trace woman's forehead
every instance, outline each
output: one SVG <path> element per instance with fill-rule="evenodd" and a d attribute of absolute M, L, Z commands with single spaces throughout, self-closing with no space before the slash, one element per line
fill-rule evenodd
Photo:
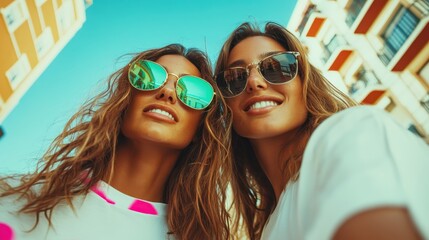
<path fill-rule="evenodd" d="M 198 68 L 191 62 L 186 58 L 184 56 L 178 55 L 164 55 L 159 58 L 156 62 L 163 66 L 169 73 L 174 73 L 178 75 L 190 75 L 201 76 L 201 74 Z"/>
<path fill-rule="evenodd" d="M 280 52 L 287 51 L 280 43 L 273 39 L 268 37 L 262 36 L 253 36 L 245 39 L 238 43 L 230 52 L 227 62 L 228 66 L 232 64 L 236 61 L 241 61 L 245 64 L 249 64 L 253 62 L 261 59 L 265 57 L 267 53 Z"/>

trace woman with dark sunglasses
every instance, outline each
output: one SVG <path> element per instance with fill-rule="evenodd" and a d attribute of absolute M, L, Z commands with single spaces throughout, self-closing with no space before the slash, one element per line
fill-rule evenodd
<path fill-rule="evenodd" d="M 267 23 L 263 32 L 252 24 L 244 23 L 232 32 L 220 51 L 215 70 L 215 80 L 233 115 L 232 147 L 233 151 L 233 179 L 231 183 L 237 215 L 250 239 L 410 239 L 429 238 L 429 149 L 425 142 L 400 127 L 384 112 L 367 106 L 360 106 L 338 90 L 309 62 L 303 45 L 286 29 L 274 23 Z"/>
<path fill-rule="evenodd" d="M 104 91 L 87 102 L 70 120 L 40 161 L 40 167 L 32 174 L 21 176 L 11 176 L 2 179 L 0 205 L 0 239 L 219 239 L 229 239 L 228 213 L 225 209 L 225 193 L 226 183 L 221 176 L 227 149 L 224 143 L 228 143 L 226 129 L 228 118 L 220 109 L 227 107 L 212 86 L 212 73 L 207 56 L 199 50 L 186 50 L 182 45 L 169 45 L 162 48 L 149 50 L 139 54 L 132 61 L 110 77 Z"/>

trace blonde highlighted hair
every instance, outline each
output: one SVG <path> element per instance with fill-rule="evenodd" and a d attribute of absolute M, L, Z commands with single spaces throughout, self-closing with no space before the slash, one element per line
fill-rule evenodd
<path fill-rule="evenodd" d="M 53 142 L 46 153 L 40 160 L 37 170 L 32 174 L 9 176 L 1 180 L 3 191 L 0 197 L 16 194 L 27 200 L 20 212 L 36 215 L 36 227 L 42 212 L 52 226 L 51 219 L 55 206 L 62 202 L 66 202 L 73 208 L 72 201 L 75 196 L 87 194 L 91 186 L 104 178 L 111 176 L 115 153 L 118 144 L 124 136 L 120 132 L 123 117 L 131 98 L 131 86 L 128 80 L 128 64 L 111 75 L 107 82 L 106 89 L 86 102 L 80 109 L 67 123 L 63 131 Z M 229 214 L 225 208 L 227 182 L 224 177 L 223 169 L 229 169 L 227 158 L 230 149 L 229 136 L 227 132 L 231 126 L 228 114 L 225 103 L 215 85 L 216 96 L 211 106 L 205 111 L 193 142 L 182 151 L 177 162 L 168 179 L 164 194 L 164 200 L 168 205 L 167 221 L 170 232 L 176 239 L 230 239 Z M 155 61 L 163 55 L 180 55 L 185 57 L 199 69 L 201 76 L 213 85 L 212 72 L 208 57 L 201 51 L 194 49 L 185 49 L 182 45 L 174 44 L 143 52 L 134 57 L 130 62 L 138 58 Z M 20 179 L 20 183 L 17 187 L 8 185 L 9 179 Z"/>
<path fill-rule="evenodd" d="M 242 24 L 232 32 L 224 44 L 216 62 L 215 75 L 223 71 L 228 67 L 227 63 L 231 50 L 244 39 L 254 36 L 265 36 L 278 42 L 288 51 L 296 51 L 300 53 L 298 60 L 298 74 L 303 84 L 303 95 L 308 114 L 306 121 L 299 129 L 296 138 L 295 153 L 291 156 L 287 156 L 282 159 L 284 175 L 287 181 L 294 180 L 298 178 L 303 153 L 309 136 L 322 121 L 333 114 L 343 109 L 356 105 L 354 101 L 333 86 L 309 61 L 304 47 L 296 37 L 282 26 L 271 22 L 267 23 L 263 31 L 256 25 L 247 22 Z M 236 224 L 241 220 L 250 239 L 259 239 L 266 221 L 276 206 L 275 194 L 270 182 L 258 162 L 248 140 L 240 136 L 232 129 L 233 166 L 231 187 L 234 197 L 234 202 L 238 216 Z"/>

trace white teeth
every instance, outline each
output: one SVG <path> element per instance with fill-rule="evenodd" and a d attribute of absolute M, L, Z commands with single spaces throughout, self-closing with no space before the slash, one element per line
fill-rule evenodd
<path fill-rule="evenodd" d="M 276 102 L 272 101 L 259 101 L 261 102 L 257 102 L 250 106 L 249 110 L 256 109 L 264 108 L 266 107 L 273 106 L 277 106 L 278 104 Z"/>
<path fill-rule="evenodd" d="M 152 109 L 147 112 L 152 112 L 160 114 L 166 116 L 172 120 L 174 121 L 175 120 L 173 116 L 168 112 L 160 109 Z"/>

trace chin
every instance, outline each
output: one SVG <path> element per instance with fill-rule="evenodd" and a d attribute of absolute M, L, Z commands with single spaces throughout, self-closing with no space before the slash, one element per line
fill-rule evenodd
<path fill-rule="evenodd" d="M 276 128 L 276 127 L 271 125 L 270 127 L 252 129 L 252 131 L 248 131 L 248 128 L 246 131 L 240 132 L 236 131 L 238 135 L 249 139 L 260 140 L 290 135 L 293 134 L 300 128 L 301 124 L 298 124 L 293 126 L 287 127 L 285 128 L 284 126 Z"/>

